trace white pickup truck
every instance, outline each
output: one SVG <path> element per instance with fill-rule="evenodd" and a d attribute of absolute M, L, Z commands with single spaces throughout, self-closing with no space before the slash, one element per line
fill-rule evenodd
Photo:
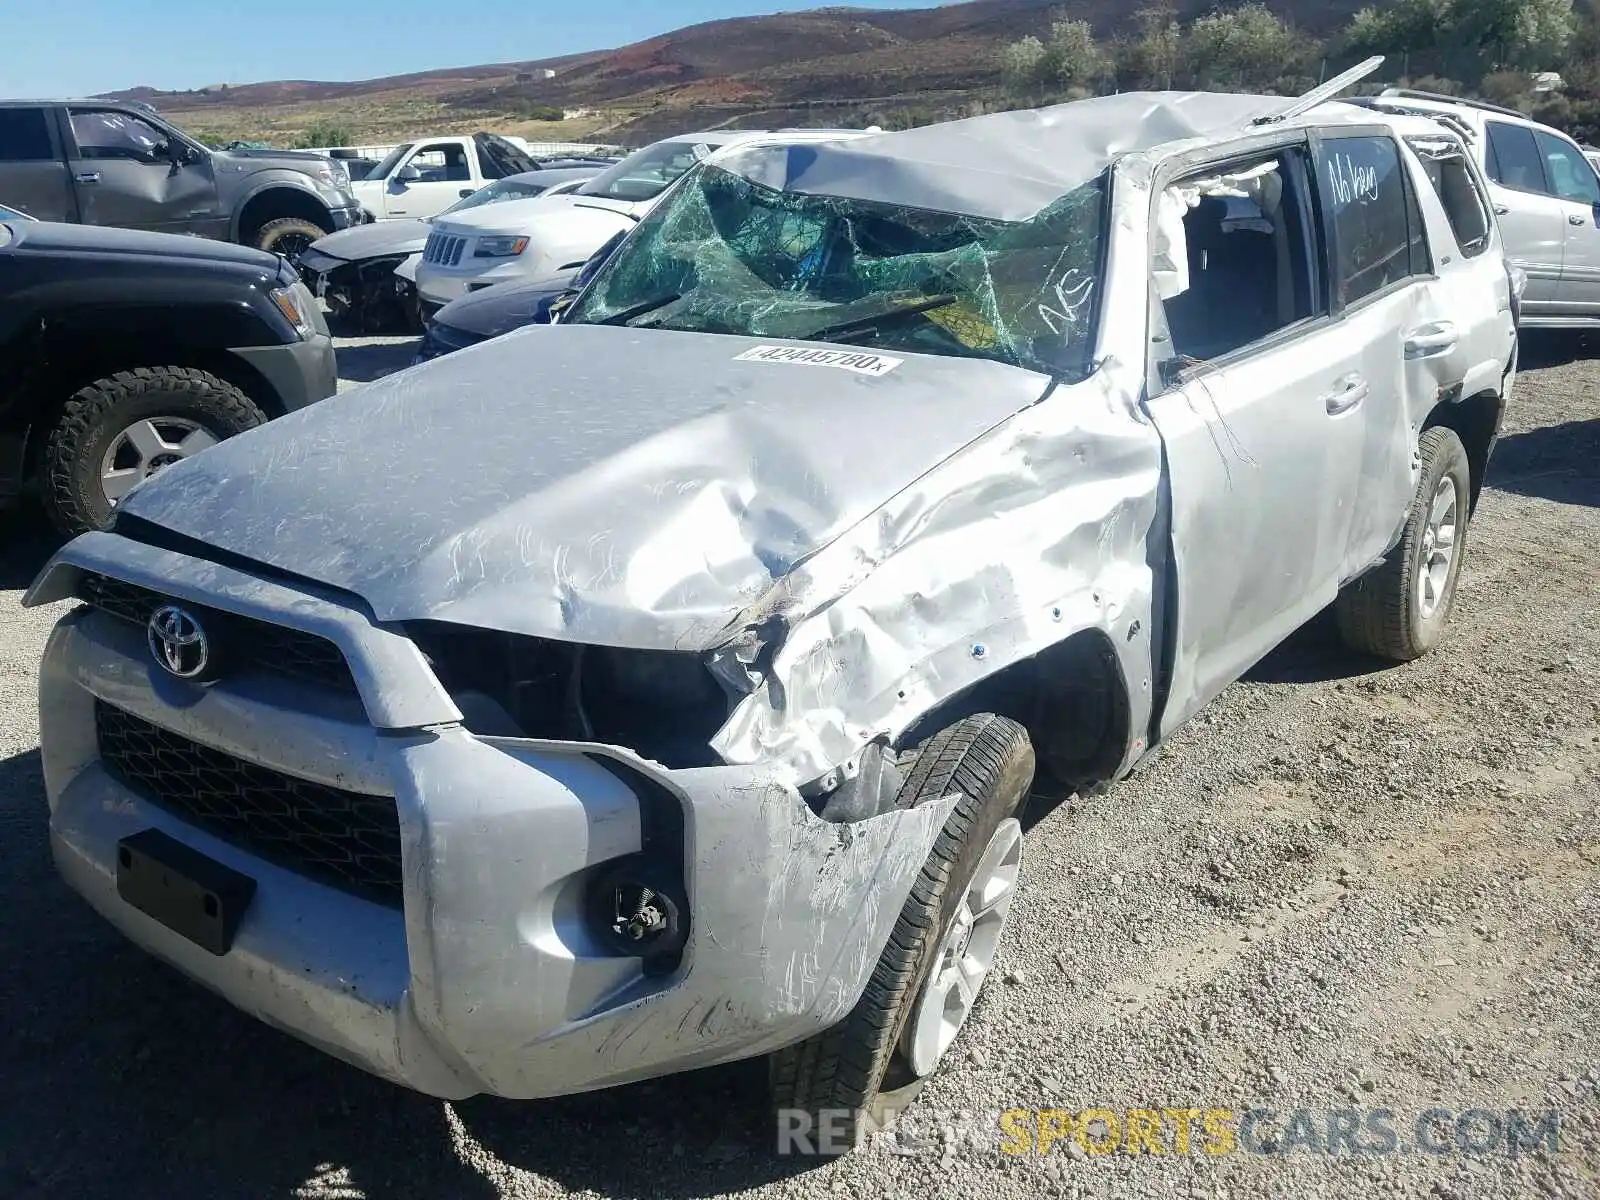
<path fill-rule="evenodd" d="M 353 189 L 367 214 L 374 220 L 417 219 L 435 216 L 491 181 L 537 169 L 540 163 L 513 140 L 494 134 L 481 132 L 473 135 L 431 137 L 395 146 L 364 178 L 353 182 Z"/>

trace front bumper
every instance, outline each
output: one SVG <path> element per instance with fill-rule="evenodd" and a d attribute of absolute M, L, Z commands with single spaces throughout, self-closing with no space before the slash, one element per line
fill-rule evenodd
<path fill-rule="evenodd" d="M 368 223 L 370 218 L 359 202 L 353 202 L 350 206 L 330 209 L 330 217 L 337 231 Z"/>
<path fill-rule="evenodd" d="M 285 412 L 292 412 L 335 394 L 339 385 L 335 347 L 325 326 L 314 331 L 308 338 L 288 345 L 236 348 L 230 352 L 249 364 L 265 378 L 279 399 Z M 313 318 L 320 322 L 321 315 L 319 311 Z"/>
<path fill-rule="evenodd" d="M 535 278 L 531 267 L 518 258 L 500 259 L 469 259 L 455 268 L 429 263 L 420 263 L 417 273 L 417 291 L 424 300 L 440 306 L 479 290 L 500 283 Z"/>
<path fill-rule="evenodd" d="M 584 1091 L 762 1054 L 832 1026 L 853 1008 L 954 799 L 841 827 L 819 820 L 792 789 L 753 767 L 669 771 L 616 748 L 471 735 L 414 644 L 327 596 L 100 532 L 83 536 L 56 555 L 26 599 L 32 605 L 71 596 L 83 570 L 119 578 L 189 603 L 314 633 L 336 644 L 348 662 L 360 698 L 312 694 L 306 684 L 268 676 L 228 678 L 208 688 L 175 682 L 153 667 L 141 627 L 83 607 L 57 623 L 40 673 L 41 738 L 54 858 L 65 880 L 131 939 L 254 1015 L 375 1074 L 432 1095 L 534 1098 Z M 116 779 L 100 757 L 94 710 L 97 700 L 212 748 L 305 780 L 395 798 L 401 832 L 403 905 L 395 909 L 318 883 L 188 824 Z M 593 872 L 646 851 L 643 795 L 669 798 L 680 809 L 688 936 L 680 967 L 660 978 L 587 933 L 575 897 Z M 121 900 L 116 887 L 117 840 L 153 827 L 258 882 L 229 953 L 215 957 Z"/>

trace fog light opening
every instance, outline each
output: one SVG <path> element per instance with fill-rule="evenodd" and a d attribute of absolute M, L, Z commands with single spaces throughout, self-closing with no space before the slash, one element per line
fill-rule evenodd
<path fill-rule="evenodd" d="M 600 880 L 595 892 L 594 920 L 604 940 L 619 954 L 641 959 L 648 975 L 673 971 L 680 960 L 687 934 L 684 903 L 677 885 L 662 878 L 646 864 L 634 862 L 619 866 Z"/>

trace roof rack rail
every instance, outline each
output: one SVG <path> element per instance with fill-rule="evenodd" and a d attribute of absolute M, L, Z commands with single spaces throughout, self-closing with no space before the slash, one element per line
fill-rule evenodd
<path fill-rule="evenodd" d="M 1383 56 L 1372 56 L 1348 70 L 1288 102 L 1283 109 L 1254 118 L 1249 124 L 1256 126 L 1280 123 L 1289 120 L 1318 106 L 1377 70 L 1385 60 Z"/>
<path fill-rule="evenodd" d="M 1346 98 L 1345 103 L 1393 115 L 1425 117 L 1451 130 L 1469 144 L 1475 144 L 1477 137 L 1471 125 L 1459 115 L 1454 113 L 1410 108 L 1379 96 Z"/>
<path fill-rule="evenodd" d="M 1381 96 L 1424 100 L 1462 106 L 1491 112 L 1516 118 L 1520 120 L 1531 120 L 1527 114 L 1511 108 L 1475 99 L 1430 92 L 1424 90 L 1392 87 L 1382 91 Z"/>

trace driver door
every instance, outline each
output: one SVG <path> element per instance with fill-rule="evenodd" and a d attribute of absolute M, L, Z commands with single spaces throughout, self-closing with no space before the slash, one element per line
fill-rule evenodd
<path fill-rule="evenodd" d="M 68 110 L 68 164 L 83 223 L 173 233 L 197 233 L 218 238 L 226 233 L 210 156 L 200 155 L 193 161 L 174 160 L 172 149 L 187 150 L 187 144 L 152 122 L 121 110 L 74 106 Z"/>
<path fill-rule="evenodd" d="M 1303 142 L 1262 158 L 1229 163 L 1227 172 L 1264 181 L 1258 198 L 1239 199 L 1226 174 L 1204 170 L 1178 184 L 1206 195 L 1190 208 L 1170 253 L 1187 261 L 1186 281 L 1159 292 L 1152 302 L 1152 324 L 1168 368 L 1156 370 L 1146 407 L 1165 444 L 1176 588 L 1176 632 L 1170 689 L 1160 724 L 1165 737 L 1335 597 L 1353 526 L 1372 387 L 1362 341 L 1333 319 L 1329 310 L 1310 155 Z"/>
<path fill-rule="evenodd" d="M 479 185 L 467 154 L 467 147 L 458 142 L 443 143 L 420 143 L 393 171 L 386 186 L 385 207 L 388 217 L 418 219 L 437 215 L 459 200 L 472 194 Z"/>

